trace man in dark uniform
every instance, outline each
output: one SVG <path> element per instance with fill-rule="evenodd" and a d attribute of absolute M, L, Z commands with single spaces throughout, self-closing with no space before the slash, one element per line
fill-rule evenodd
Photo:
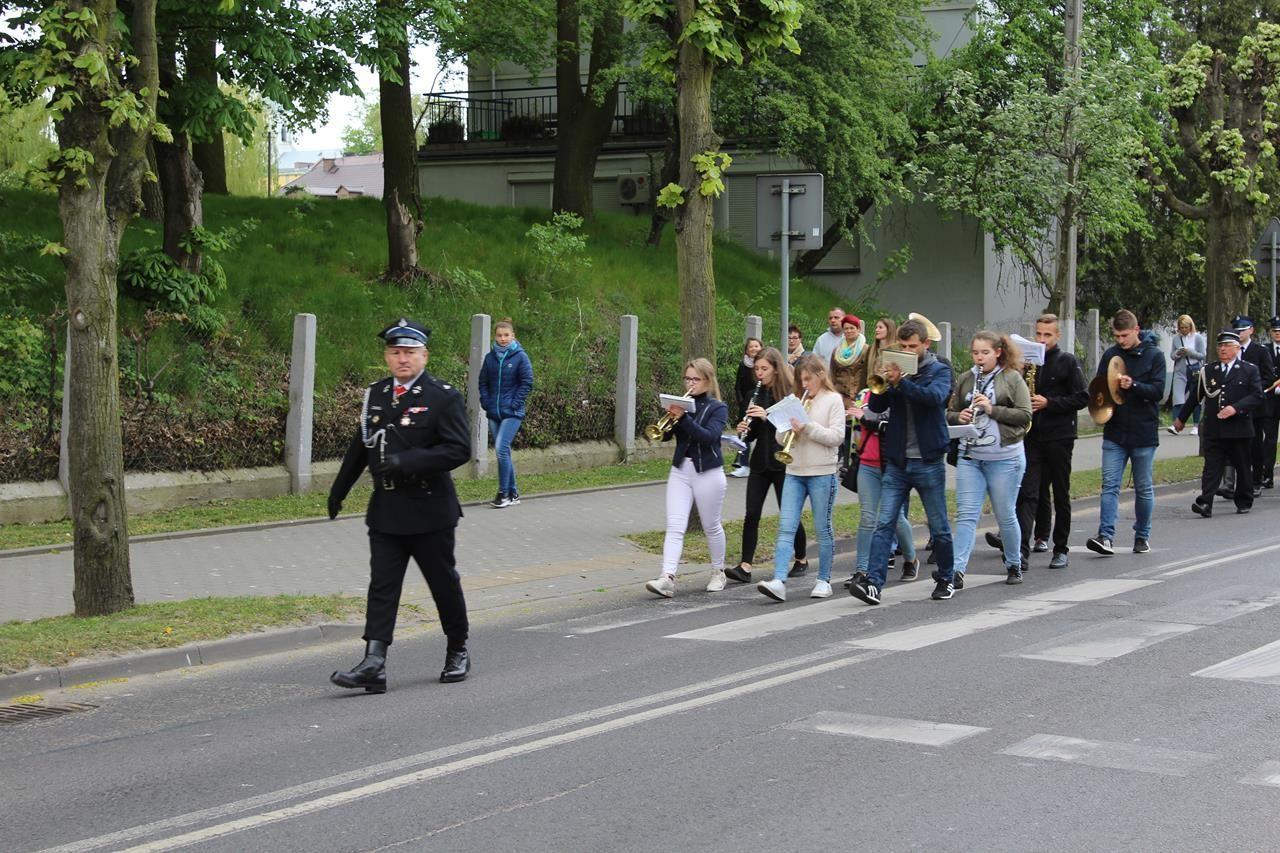
<path fill-rule="evenodd" d="M 1213 500 L 1220 484 L 1224 466 L 1228 462 L 1236 467 L 1237 477 L 1234 499 L 1237 513 L 1248 513 L 1253 503 L 1250 446 L 1255 432 L 1252 420 L 1253 413 L 1263 404 L 1263 389 L 1258 368 L 1240 357 L 1240 335 L 1232 329 L 1225 329 L 1217 337 L 1217 362 L 1202 369 L 1198 382 L 1188 390 L 1188 396 L 1172 425 L 1179 432 L 1197 404 L 1203 404 L 1203 415 L 1200 426 L 1201 451 L 1204 459 L 1201 494 L 1192 505 L 1193 511 L 1206 518 L 1211 517 Z"/>
<path fill-rule="evenodd" d="M 1277 438 L 1280 431 L 1280 387 L 1269 388 L 1269 384 L 1275 384 L 1275 379 L 1270 383 L 1263 384 L 1266 399 L 1264 412 L 1255 418 L 1262 431 L 1262 468 L 1259 480 L 1255 481 L 1255 485 L 1265 489 L 1271 489 L 1274 485 L 1274 471 L 1277 459 Z M 1269 322 L 1270 342 L 1264 347 L 1271 355 L 1276 374 L 1275 378 L 1280 379 L 1280 316 L 1273 316 Z"/>
<path fill-rule="evenodd" d="M 385 342 L 384 358 L 393 376 L 374 382 L 366 391 L 359 427 L 350 444 L 328 498 L 329 518 L 336 517 L 347 494 L 367 467 L 375 485 L 366 514 L 371 553 L 371 579 L 368 593 L 364 660 L 350 671 L 333 673 L 330 680 L 339 686 L 381 693 L 386 691 L 385 659 L 392 637 L 406 568 L 412 556 L 430 588 L 448 644 L 441 682 L 464 681 L 470 669 L 466 604 L 454 557 L 455 528 L 462 513 L 450 472 L 470 459 L 469 430 L 462 393 L 425 372 L 430 330 L 404 318 L 379 333 Z"/>
<path fill-rule="evenodd" d="M 1249 316 L 1237 315 L 1232 318 L 1232 328 L 1240 336 L 1240 359 L 1253 365 L 1258 368 L 1263 389 L 1270 386 L 1275 378 L 1275 366 L 1269 347 L 1252 340 L 1254 329 L 1254 322 Z M 1263 467 L 1263 449 L 1261 432 L 1255 428 L 1251 441 L 1248 459 L 1252 472 L 1251 481 L 1253 485 L 1251 495 L 1258 498 L 1261 490 L 1261 475 Z M 1230 499 L 1237 488 L 1236 481 L 1238 476 L 1234 464 L 1229 464 L 1226 472 L 1223 477 L 1223 486 L 1218 493 L 1222 497 Z"/>

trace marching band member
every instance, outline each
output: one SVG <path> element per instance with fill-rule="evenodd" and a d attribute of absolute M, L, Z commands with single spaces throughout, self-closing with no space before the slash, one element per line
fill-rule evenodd
<path fill-rule="evenodd" d="M 856 571 L 866 575 L 872 542 L 881 504 L 883 475 L 881 456 L 881 441 L 889 416 L 888 412 L 872 412 L 866 406 L 871 392 L 865 388 L 847 412 L 855 421 L 861 424 L 859 444 L 856 455 L 859 459 L 857 478 L 857 490 L 860 514 L 856 540 Z M 914 536 L 907 516 L 904 510 L 899 515 L 897 526 L 897 541 L 903 553 L 904 560 L 900 580 L 905 582 L 917 580 L 919 566 L 914 543 Z"/>

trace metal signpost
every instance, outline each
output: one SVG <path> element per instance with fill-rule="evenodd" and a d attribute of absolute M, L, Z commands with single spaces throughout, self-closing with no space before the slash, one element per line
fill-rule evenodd
<path fill-rule="evenodd" d="M 789 267 L 791 251 L 817 248 L 822 245 L 823 225 L 823 175 L 816 173 L 800 174 L 766 174 L 756 176 L 756 247 L 762 249 L 779 248 L 781 260 L 780 350 L 786 355 L 788 348 L 789 306 Z"/>
<path fill-rule="evenodd" d="M 1272 218 L 1260 237 L 1251 256 L 1260 264 L 1267 261 L 1270 269 L 1270 309 L 1272 318 L 1277 315 L 1277 267 L 1280 262 L 1280 219 Z"/>

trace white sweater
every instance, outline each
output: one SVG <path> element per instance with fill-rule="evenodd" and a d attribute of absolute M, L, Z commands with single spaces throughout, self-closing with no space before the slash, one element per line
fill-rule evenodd
<path fill-rule="evenodd" d="M 812 399 L 809 406 L 810 423 L 797 436 L 792 448 L 793 461 L 787 468 L 787 472 L 799 476 L 834 475 L 838 468 L 838 449 L 845 438 L 845 413 L 843 399 L 839 393 L 824 390 Z"/>

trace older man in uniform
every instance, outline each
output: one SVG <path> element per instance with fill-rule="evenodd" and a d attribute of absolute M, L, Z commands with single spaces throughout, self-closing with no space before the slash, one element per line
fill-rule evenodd
<path fill-rule="evenodd" d="M 383 694 L 387 688 L 385 660 L 391 641 L 409 557 L 414 558 L 431 591 L 448 644 L 441 682 L 464 681 L 470 669 L 466 604 L 454 557 L 455 528 L 462 513 L 450 472 L 470 458 L 468 423 L 462 393 L 427 373 L 429 329 L 404 318 L 379 333 L 385 342 L 384 358 L 393 375 L 375 382 L 366 390 L 359 427 L 350 444 L 328 498 L 329 518 L 336 517 L 347 494 L 367 467 L 375 485 L 366 514 L 371 553 L 371 571 L 364 636 L 366 650 L 364 659 L 350 671 L 333 673 L 330 681 L 339 686 Z"/>
<path fill-rule="evenodd" d="M 1264 389 L 1270 386 L 1276 377 L 1275 367 L 1270 348 L 1253 339 L 1255 328 L 1253 319 L 1245 315 L 1237 315 L 1232 318 L 1232 329 L 1238 334 L 1240 347 L 1239 359 L 1254 365 L 1259 370 L 1261 384 Z M 1263 435 L 1255 427 L 1248 458 L 1252 473 L 1252 497 L 1260 496 L 1263 462 Z M 1222 478 L 1222 486 L 1216 494 L 1227 499 L 1234 499 L 1238 475 L 1236 466 L 1232 463 L 1227 465 Z"/>

